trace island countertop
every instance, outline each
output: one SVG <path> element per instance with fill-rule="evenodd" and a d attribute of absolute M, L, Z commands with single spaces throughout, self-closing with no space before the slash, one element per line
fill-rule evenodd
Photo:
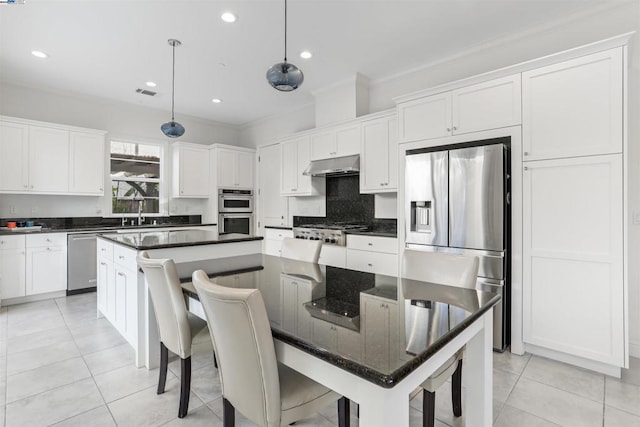
<path fill-rule="evenodd" d="M 262 240 L 263 236 L 255 236 L 236 233 L 219 233 L 215 231 L 195 229 L 190 229 L 186 230 L 164 231 L 148 231 L 124 233 L 115 233 L 103 234 L 99 237 L 138 250 L 144 250 L 170 248 L 217 244 Z"/>

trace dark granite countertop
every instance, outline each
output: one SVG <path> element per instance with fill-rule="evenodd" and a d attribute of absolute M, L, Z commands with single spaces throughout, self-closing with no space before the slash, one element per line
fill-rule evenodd
<path fill-rule="evenodd" d="M 218 285 L 245 288 L 259 288 L 265 302 L 273 336 L 282 341 L 382 387 L 390 388 L 406 377 L 500 301 L 500 295 L 479 290 L 447 286 L 303 262 L 261 254 L 179 263 L 175 264 L 186 295 L 198 298 L 190 277 L 195 270 L 203 269 Z M 322 335 L 318 337 L 310 331 L 323 325 L 340 329 L 348 339 L 340 340 L 331 348 L 325 347 Z M 388 339 L 363 340 L 372 333 L 377 334 L 389 333 Z M 292 276 L 294 280 L 284 287 L 281 279 Z M 365 317 L 363 304 L 372 303 L 371 298 L 380 300 L 367 305 Z M 359 350 L 353 352 L 354 344 Z"/>
<path fill-rule="evenodd" d="M 180 228 L 210 226 L 215 226 L 218 224 L 182 224 L 146 224 L 138 226 L 116 226 L 90 225 L 76 226 L 68 228 L 51 228 L 31 229 L 28 227 L 20 227 L 15 229 L 15 231 L 5 230 L 0 230 L 0 235 L 13 235 L 47 233 L 78 233 L 101 232 L 112 232 L 117 230 L 138 229 L 143 229 L 148 230 L 169 228 L 178 227 Z"/>
<path fill-rule="evenodd" d="M 102 234 L 101 237 L 107 240 L 138 250 L 144 250 L 170 248 L 217 244 L 240 242 L 262 240 L 263 236 L 253 236 L 236 233 L 231 233 L 223 234 L 213 231 L 193 229 L 187 230 L 163 231 L 149 231 L 122 233 L 114 233 Z"/>
<path fill-rule="evenodd" d="M 274 226 L 266 225 L 263 227 L 273 229 L 292 230 L 292 227 L 288 226 Z"/>

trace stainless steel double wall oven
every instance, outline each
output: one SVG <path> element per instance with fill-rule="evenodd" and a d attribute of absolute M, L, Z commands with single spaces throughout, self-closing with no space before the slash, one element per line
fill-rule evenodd
<path fill-rule="evenodd" d="M 228 189 L 219 189 L 218 194 L 218 229 L 220 233 L 232 233 L 251 234 L 253 230 L 254 195 L 252 190 Z"/>

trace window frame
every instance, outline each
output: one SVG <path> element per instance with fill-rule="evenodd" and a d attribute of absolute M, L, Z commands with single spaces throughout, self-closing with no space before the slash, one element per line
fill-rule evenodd
<path fill-rule="evenodd" d="M 167 175 L 168 149 L 168 144 L 164 142 L 125 138 L 111 137 L 107 146 L 106 154 L 107 172 L 107 178 L 109 192 L 105 196 L 105 205 L 107 205 L 104 211 L 109 213 L 109 217 L 122 218 L 138 218 L 138 213 L 123 213 L 113 212 L 112 190 L 111 149 L 111 142 L 145 145 L 159 147 L 159 178 L 158 182 L 159 186 L 159 211 L 156 213 L 143 213 L 143 217 L 163 217 L 169 215 L 169 187 L 170 183 Z M 136 180 L 140 182 L 155 182 L 155 179 L 147 180 L 141 178 Z"/>

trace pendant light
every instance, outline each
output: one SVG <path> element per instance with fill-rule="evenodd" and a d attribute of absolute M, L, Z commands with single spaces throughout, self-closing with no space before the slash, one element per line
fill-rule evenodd
<path fill-rule="evenodd" d="M 185 133 L 185 128 L 179 123 L 174 120 L 174 104 L 175 82 L 175 48 L 181 46 L 181 41 L 174 39 L 168 39 L 168 45 L 172 46 L 173 52 L 173 63 L 172 86 L 172 101 L 171 105 L 172 113 L 171 121 L 162 124 L 161 129 L 163 133 L 167 136 L 171 138 L 175 138 L 180 137 Z"/>
<path fill-rule="evenodd" d="M 304 76 L 301 70 L 293 64 L 287 62 L 287 0 L 285 0 L 285 25 L 284 62 L 278 63 L 272 66 L 267 70 L 266 77 L 271 86 L 280 91 L 284 91 L 286 92 L 296 90 L 303 82 Z"/>

